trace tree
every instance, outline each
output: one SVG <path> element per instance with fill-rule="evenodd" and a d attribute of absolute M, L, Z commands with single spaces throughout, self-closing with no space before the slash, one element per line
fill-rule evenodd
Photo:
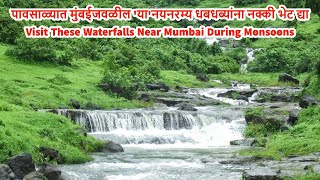
<path fill-rule="evenodd" d="M 309 8 L 311 8 L 312 12 L 317 13 L 320 18 L 320 0 L 306 0 L 306 2 L 305 6 Z"/>

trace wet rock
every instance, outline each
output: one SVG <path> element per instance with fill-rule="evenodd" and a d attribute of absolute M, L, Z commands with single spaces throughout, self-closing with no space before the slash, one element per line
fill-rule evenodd
<path fill-rule="evenodd" d="M 289 157 L 288 161 L 289 159 L 289 161 L 304 162 L 318 162 L 319 160 L 319 156 L 312 154 L 308 155 L 302 156 L 291 157 L 293 156 Z"/>
<path fill-rule="evenodd" d="M 147 89 L 150 90 L 159 90 L 164 92 L 168 92 L 169 90 L 169 86 L 166 85 L 162 83 L 158 83 L 156 84 L 146 84 Z"/>
<path fill-rule="evenodd" d="M 71 106 L 76 109 L 80 109 L 81 107 L 80 103 L 75 99 L 71 99 L 70 102 L 71 102 Z"/>
<path fill-rule="evenodd" d="M 267 161 L 268 160 L 272 160 L 268 158 L 263 158 L 251 156 L 239 156 L 241 157 L 232 158 L 234 159 L 223 160 L 218 163 L 223 164 L 229 164 L 238 165 L 251 164 L 259 162 Z"/>
<path fill-rule="evenodd" d="M 145 102 L 147 102 L 151 101 L 150 95 L 145 93 L 143 93 L 139 95 L 138 100 Z"/>
<path fill-rule="evenodd" d="M 297 122 L 298 119 L 298 115 L 300 110 L 296 109 L 295 109 L 291 111 L 289 115 L 289 117 L 287 121 L 288 124 L 293 125 Z"/>
<path fill-rule="evenodd" d="M 294 96 L 292 96 L 288 94 L 272 94 L 270 97 L 270 101 L 273 102 L 290 102 L 294 101 Z"/>
<path fill-rule="evenodd" d="M 39 168 L 38 172 L 39 172 L 45 176 L 48 180 L 62 180 L 64 179 L 61 174 L 61 170 L 58 169 L 51 165 L 47 163 L 45 163 L 39 166 Z"/>
<path fill-rule="evenodd" d="M 35 167 L 34 163 L 33 163 L 31 154 L 26 154 L 20 154 L 10 158 L 8 161 L 8 164 L 12 171 L 16 176 L 16 178 L 22 178 L 26 175 L 36 170 Z"/>
<path fill-rule="evenodd" d="M 189 88 L 181 86 L 176 86 L 176 88 L 179 92 L 183 93 L 187 93 Z"/>
<path fill-rule="evenodd" d="M 169 107 L 165 104 L 159 103 L 155 103 L 154 106 L 155 107 L 160 108 L 162 108 Z"/>
<path fill-rule="evenodd" d="M 313 173 L 315 173 L 320 174 L 320 164 L 315 164 L 317 165 L 313 165 L 312 168 Z"/>
<path fill-rule="evenodd" d="M 279 75 L 278 81 L 281 82 L 289 82 L 293 83 L 297 85 L 299 85 L 299 80 L 288 74 L 281 74 L 283 75 Z"/>
<path fill-rule="evenodd" d="M 209 79 L 206 74 L 198 74 L 196 77 L 197 79 L 204 82 L 208 82 L 209 80 Z"/>
<path fill-rule="evenodd" d="M 175 105 L 178 107 L 178 110 L 187 111 L 197 111 L 197 110 L 194 106 L 193 104 L 187 103 L 183 103 Z"/>
<path fill-rule="evenodd" d="M 57 163 L 61 164 L 63 163 L 63 159 L 60 154 L 59 151 L 56 150 L 52 148 L 44 147 L 40 147 L 39 149 L 40 153 L 42 153 L 45 158 L 49 158 L 50 161 L 53 160 L 57 161 Z"/>
<path fill-rule="evenodd" d="M 124 151 L 123 147 L 119 144 L 115 143 L 111 141 L 109 142 L 108 143 L 105 148 L 106 148 L 106 151 L 113 152 L 124 152 Z"/>
<path fill-rule="evenodd" d="M 256 168 L 249 170 L 245 171 L 242 175 L 244 180 L 278 180 L 282 179 L 279 174 L 279 171 L 274 170 L 266 167 L 256 167 Z"/>
<path fill-rule="evenodd" d="M 36 172 L 32 172 L 28 174 L 24 177 L 24 180 L 49 180 L 51 179 L 47 179 L 42 173 L 35 171 Z"/>
<path fill-rule="evenodd" d="M 8 165 L 4 164 L 0 164 L 0 179 L 3 180 L 11 180 L 15 178 L 15 175 L 14 174 Z"/>
<path fill-rule="evenodd" d="M 304 96 L 300 99 L 299 106 L 302 108 L 308 108 L 309 106 L 313 106 L 318 104 L 318 102 L 316 98 L 311 96 Z"/>
<path fill-rule="evenodd" d="M 251 89 L 249 90 L 244 90 L 238 91 L 234 90 L 230 90 L 224 93 L 220 93 L 216 96 L 221 97 L 223 97 L 232 99 L 243 100 L 248 101 L 248 98 L 252 96 L 256 91 L 257 93 L 257 90 L 255 89 Z"/>
<path fill-rule="evenodd" d="M 253 145 L 258 143 L 258 141 L 254 138 L 247 138 L 245 139 L 230 141 L 230 145 L 243 146 L 253 146 Z"/>
<path fill-rule="evenodd" d="M 106 84 L 100 84 L 99 87 L 104 91 L 109 91 L 111 87 L 109 84 L 105 83 Z"/>

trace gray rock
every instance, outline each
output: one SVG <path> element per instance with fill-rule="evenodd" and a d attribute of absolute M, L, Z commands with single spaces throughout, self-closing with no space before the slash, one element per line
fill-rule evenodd
<path fill-rule="evenodd" d="M 296 109 L 294 109 L 290 112 L 289 117 L 287 121 L 288 124 L 293 125 L 297 122 L 298 118 L 298 115 L 300 110 Z"/>
<path fill-rule="evenodd" d="M 280 176 L 278 171 L 265 167 L 258 167 L 253 169 L 245 171 L 243 174 L 243 179 L 246 180 L 278 180 L 283 179 Z"/>
<path fill-rule="evenodd" d="M 123 147 L 119 144 L 115 143 L 111 141 L 106 145 L 106 150 L 110 152 L 124 152 L 124 151 Z"/>
<path fill-rule="evenodd" d="M 297 85 L 299 85 L 299 80 L 288 74 L 281 74 L 283 75 L 279 75 L 278 81 L 281 82 L 289 82 L 293 83 Z"/>
<path fill-rule="evenodd" d="M 169 86 L 168 86 L 163 83 L 158 83 L 156 84 L 146 84 L 147 89 L 152 90 L 159 90 L 164 92 L 168 92 L 169 90 Z"/>
<path fill-rule="evenodd" d="M 45 163 L 41 165 L 40 164 L 38 172 L 42 173 L 48 180 L 63 180 L 63 178 L 61 174 L 61 171 L 53 166 L 47 163 Z"/>
<path fill-rule="evenodd" d="M 24 180 L 47 180 L 47 179 L 43 174 L 36 171 L 34 172 L 32 172 L 28 174 L 24 177 Z"/>
<path fill-rule="evenodd" d="M 11 180 L 15 178 L 15 175 L 14 174 L 8 165 L 4 164 L 0 164 L 0 180 Z"/>
<path fill-rule="evenodd" d="M 59 151 L 56 150 L 52 148 L 44 147 L 40 147 L 39 149 L 40 153 L 42 153 L 45 158 L 49 158 L 50 162 L 51 160 L 55 160 L 57 163 L 61 164 L 63 163 L 63 159 L 59 152 Z"/>
<path fill-rule="evenodd" d="M 308 108 L 309 106 L 313 106 L 318 104 L 318 102 L 316 98 L 311 96 L 304 96 L 300 99 L 299 106 L 302 108 Z"/>
<path fill-rule="evenodd" d="M 33 163 L 31 154 L 20 154 L 10 158 L 8 162 L 8 164 L 12 170 L 13 172 L 16 176 L 16 178 L 22 178 L 26 175 L 36 170 L 35 167 L 34 163 Z"/>
<path fill-rule="evenodd" d="M 175 105 L 178 107 L 178 110 L 189 111 L 197 111 L 197 110 L 194 106 L 193 104 L 189 103 L 183 103 Z"/>
<path fill-rule="evenodd" d="M 76 109 L 80 109 L 81 107 L 80 103 L 76 100 L 75 99 L 71 99 L 70 102 L 72 107 Z"/>

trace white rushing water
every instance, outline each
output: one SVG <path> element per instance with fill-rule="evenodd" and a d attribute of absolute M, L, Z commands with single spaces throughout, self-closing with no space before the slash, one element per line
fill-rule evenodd
<path fill-rule="evenodd" d="M 125 110 L 96 111 L 82 110 L 58 110 L 58 113 L 67 117 L 89 130 L 91 135 L 103 140 L 110 140 L 120 144 L 124 147 L 125 153 L 101 153 L 95 154 L 94 161 L 83 165 L 68 165 L 60 167 L 62 169 L 64 177 L 68 180 L 75 180 L 80 179 L 89 180 L 112 179 L 119 180 L 144 179 L 148 180 L 167 179 L 197 179 L 228 180 L 239 179 L 243 171 L 246 167 L 242 165 L 223 165 L 218 162 L 224 159 L 234 159 L 234 153 L 244 147 L 238 147 L 230 146 L 230 141 L 244 138 L 242 134 L 246 124 L 242 108 L 238 102 L 237 106 L 224 107 L 216 106 L 196 107 L 198 111 L 181 111 L 174 107 L 170 108 L 143 109 Z M 231 89 L 192 89 L 189 93 L 205 95 L 209 97 L 216 98 L 217 94 Z M 234 84 L 233 89 L 247 89 L 248 85 Z M 229 101 L 226 97 L 225 102 Z"/>

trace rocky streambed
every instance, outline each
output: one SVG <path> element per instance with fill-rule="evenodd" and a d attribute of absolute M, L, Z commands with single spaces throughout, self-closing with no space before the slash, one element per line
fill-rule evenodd
<path fill-rule="evenodd" d="M 99 139 L 116 142 L 122 145 L 124 152 L 115 154 L 94 153 L 95 161 L 82 165 L 69 165 L 60 167 L 66 179 L 206 179 L 280 179 L 310 172 L 318 172 L 318 164 L 319 154 L 313 154 L 306 156 L 290 157 L 281 161 L 251 157 L 244 157 L 236 154 L 241 150 L 246 149 L 261 148 L 261 142 L 257 143 L 256 138 L 244 139 L 243 131 L 247 123 L 281 122 L 281 129 L 285 130 L 295 123 L 299 109 L 305 105 L 314 103 L 310 97 L 304 97 L 298 102 L 299 88 L 282 87 L 264 88 L 252 88 L 248 85 L 233 82 L 232 88 L 221 88 L 193 89 L 178 87 L 173 90 L 157 88 L 154 84 L 151 91 L 140 93 L 140 100 L 147 101 L 156 101 L 155 108 L 129 110 L 125 109 L 105 110 L 73 110 L 67 109 L 45 110 L 66 116 L 87 129 L 89 133 Z M 263 117 L 245 116 L 243 110 L 252 107 L 263 107 Z"/>

